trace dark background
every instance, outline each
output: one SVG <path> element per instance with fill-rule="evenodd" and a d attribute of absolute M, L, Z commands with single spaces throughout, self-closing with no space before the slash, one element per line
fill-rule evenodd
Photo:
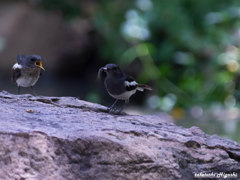
<path fill-rule="evenodd" d="M 54 96 L 75 96 L 88 101 L 100 103 L 109 106 L 114 100 L 106 94 L 102 85 L 96 79 L 98 69 L 108 63 L 116 63 L 130 75 L 135 77 L 139 83 L 147 83 L 155 89 L 151 92 L 138 93 L 132 97 L 130 105 L 127 109 L 128 113 L 141 114 L 154 114 L 175 120 L 177 124 L 189 127 L 194 125 L 199 126 L 206 132 L 210 134 L 216 134 L 236 140 L 240 143 L 239 102 L 240 93 L 239 89 L 240 27 L 240 0 L 213 0 L 209 1 L 189 0 L 141 0 L 125 1 L 117 0 L 113 1 L 99 0 L 30 0 L 26 1 L 22 0 L 2 0 L 0 5 L 0 89 L 14 93 L 18 92 L 15 84 L 11 82 L 11 67 L 15 63 L 17 54 L 38 54 L 45 58 L 43 64 L 46 70 L 36 85 L 35 89 L 39 95 Z M 21 93 L 31 93 L 30 89 L 26 88 Z"/>

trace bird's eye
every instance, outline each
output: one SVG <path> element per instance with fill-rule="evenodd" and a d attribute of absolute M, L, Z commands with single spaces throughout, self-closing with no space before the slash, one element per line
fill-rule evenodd
<path fill-rule="evenodd" d="M 35 60 L 35 58 L 31 58 L 31 61 L 34 62 Z"/>

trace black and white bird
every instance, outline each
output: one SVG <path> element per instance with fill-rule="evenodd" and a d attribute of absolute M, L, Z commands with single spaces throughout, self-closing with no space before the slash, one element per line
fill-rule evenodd
<path fill-rule="evenodd" d="M 43 58 L 41 56 L 37 55 L 17 55 L 17 62 L 13 65 L 12 70 L 12 80 L 17 83 L 18 89 L 18 95 L 20 92 L 20 87 L 31 87 L 32 90 L 34 95 L 35 95 L 35 93 L 33 89 L 34 84 L 35 85 L 39 78 L 42 73 L 43 70 L 45 70 L 42 65 Z"/>
<path fill-rule="evenodd" d="M 121 69 L 115 64 L 107 64 L 107 65 L 99 69 L 98 74 L 98 78 L 100 78 L 104 83 L 105 87 L 109 94 L 111 96 L 116 99 L 112 106 L 109 107 L 109 112 L 111 113 L 115 113 L 117 109 L 116 109 L 115 105 L 117 104 L 118 100 L 122 100 L 126 102 L 125 103 L 124 105 L 128 103 L 131 96 L 136 93 L 136 91 L 152 90 L 150 86 L 142 84 L 139 84 L 130 76 L 121 71 Z M 124 106 L 122 106 L 117 112 L 117 114 L 121 112 Z"/>

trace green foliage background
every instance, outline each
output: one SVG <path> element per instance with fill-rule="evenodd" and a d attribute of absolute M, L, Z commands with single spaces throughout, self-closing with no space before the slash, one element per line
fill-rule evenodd
<path fill-rule="evenodd" d="M 140 69 L 136 74 L 138 75 L 137 80 L 142 83 L 149 83 L 154 87 L 156 95 L 148 98 L 148 104 L 150 108 L 157 110 L 166 111 L 170 113 L 177 119 L 181 119 L 185 118 L 192 107 L 200 107 L 207 113 L 210 120 L 200 122 L 188 120 L 185 126 L 206 124 L 204 126 L 208 132 L 208 124 L 211 129 L 217 125 L 216 116 L 211 116 L 211 112 L 217 108 L 224 109 L 238 108 L 239 104 L 239 58 L 240 53 L 239 49 L 240 43 L 240 0 L 213 0 L 209 1 L 189 0 L 158 0 L 110 1 L 105 0 L 97 1 L 91 1 L 91 5 L 86 7 L 83 2 L 63 0 L 43 0 L 42 5 L 47 9 L 61 11 L 68 21 L 78 17 L 87 18 L 97 34 L 99 38 L 99 56 L 102 61 L 116 63 L 124 67 L 128 67 L 134 64 L 140 64 Z M 233 126 L 238 127 L 233 130 L 231 137 L 237 140 L 240 134 L 239 129 L 239 119 L 233 118 L 235 123 Z M 211 133 L 225 134 L 222 127 L 226 124 L 219 123 L 219 130 L 210 130 Z"/>

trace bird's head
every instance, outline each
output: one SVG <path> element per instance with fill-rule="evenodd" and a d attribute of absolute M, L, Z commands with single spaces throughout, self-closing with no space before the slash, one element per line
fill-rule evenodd
<path fill-rule="evenodd" d="M 122 76 L 122 72 L 120 68 L 115 64 L 107 64 L 107 65 L 101 68 L 100 69 L 98 73 L 98 77 L 102 79 L 103 78 L 107 76 L 120 77 Z"/>
<path fill-rule="evenodd" d="M 22 65 L 26 67 L 33 68 L 40 68 L 44 70 L 46 69 L 43 68 L 42 61 L 44 60 L 41 56 L 37 55 L 18 55 L 17 58 L 17 62 Z"/>

